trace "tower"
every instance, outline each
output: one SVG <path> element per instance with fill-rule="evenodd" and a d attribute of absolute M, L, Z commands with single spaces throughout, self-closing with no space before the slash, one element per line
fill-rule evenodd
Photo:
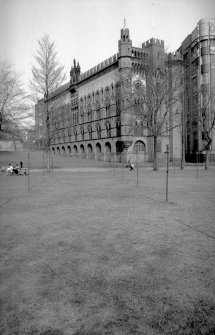
<path fill-rule="evenodd" d="M 78 79 L 81 71 L 80 70 L 80 69 L 79 61 L 76 66 L 76 61 L 74 58 L 73 62 L 73 66 L 71 67 L 70 74 L 70 84 L 74 84 L 78 82 Z"/>
<path fill-rule="evenodd" d="M 151 39 L 147 41 L 142 44 L 142 49 L 147 51 L 148 55 L 148 64 L 150 72 L 154 72 L 158 68 L 162 69 L 164 65 L 164 58 L 165 54 L 164 49 L 164 41 L 159 39 L 151 38 Z"/>
<path fill-rule="evenodd" d="M 126 68 L 131 68 L 131 56 L 132 42 L 130 39 L 129 33 L 129 29 L 127 27 L 126 29 L 125 19 L 124 22 L 124 26 L 121 30 L 121 37 L 119 41 L 118 42 L 118 50 L 119 54 L 118 58 L 119 62 L 119 69 Z"/>

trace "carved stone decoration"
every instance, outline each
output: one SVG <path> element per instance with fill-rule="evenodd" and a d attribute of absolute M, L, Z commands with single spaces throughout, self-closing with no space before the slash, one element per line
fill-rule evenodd
<path fill-rule="evenodd" d="M 211 46 L 210 49 L 210 54 L 213 55 L 215 54 L 215 47 Z"/>
<path fill-rule="evenodd" d="M 214 22 L 210 22 L 210 35 L 214 36 L 215 34 L 215 23 Z"/>

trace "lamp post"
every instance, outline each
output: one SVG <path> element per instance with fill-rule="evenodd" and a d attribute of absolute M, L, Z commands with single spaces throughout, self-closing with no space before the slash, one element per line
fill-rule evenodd
<path fill-rule="evenodd" d="M 166 145 L 166 152 L 165 152 L 167 155 L 167 162 L 166 177 L 166 202 L 168 202 L 168 182 L 169 166 L 169 145 Z"/>

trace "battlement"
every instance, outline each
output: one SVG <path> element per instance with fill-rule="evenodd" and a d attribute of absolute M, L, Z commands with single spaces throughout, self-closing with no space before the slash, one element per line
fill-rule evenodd
<path fill-rule="evenodd" d="M 105 60 L 89 70 L 83 73 L 79 76 L 79 82 L 89 77 L 106 68 L 111 65 L 117 61 L 118 55 L 116 54 L 111 57 Z"/>
<path fill-rule="evenodd" d="M 153 38 L 152 38 L 148 40 L 141 45 L 143 46 L 141 47 L 146 48 L 152 45 L 156 45 L 164 47 L 164 40 Z"/>
<path fill-rule="evenodd" d="M 183 61 L 183 57 L 181 53 L 177 51 L 175 52 L 174 52 L 166 54 L 166 59 L 169 61 Z"/>
<path fill-rule="evenodd" d="M 57 89 L 51 92 L 49 96 L 49 99 L 54 97 L 54 96 L 58 95 L 68 89 L 70 85 L 70 82 L 67 83 L 61 86 Z"/>

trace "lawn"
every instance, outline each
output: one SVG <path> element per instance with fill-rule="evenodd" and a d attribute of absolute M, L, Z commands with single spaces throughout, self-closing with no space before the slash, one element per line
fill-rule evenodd
<path fill-rule="evenodd" d="M 188 334 L 210 335 L 215 334 L 215 194 L 215 168 L 210 168 L 207 172 L 201 167 L 197 176 L 195 167 L 183 170 L 170 171 L 169 184 L 169 202 L 165 203 L 165 170 L 154 172 L 148 169 L 139 169 L 138 188 L 136 180 L 136 171 L 100 167 L 87 168 L 85 162 L 77 168 L 75 158 L 71 162 L 71 169 L 66 171 L 59 170 L 49 173 L 34 170 L 30 175 L 30 191 L 28 191 L 28 176 L 0 176 L 0 182 L 3 189 L 0 196 L 1 224 L 1 308 L 0 334 L 5 335 L 90 335 L 108 334 L 119 335 L 139 334 L 148 335 L 168 334 L 181 335 Z"/>

